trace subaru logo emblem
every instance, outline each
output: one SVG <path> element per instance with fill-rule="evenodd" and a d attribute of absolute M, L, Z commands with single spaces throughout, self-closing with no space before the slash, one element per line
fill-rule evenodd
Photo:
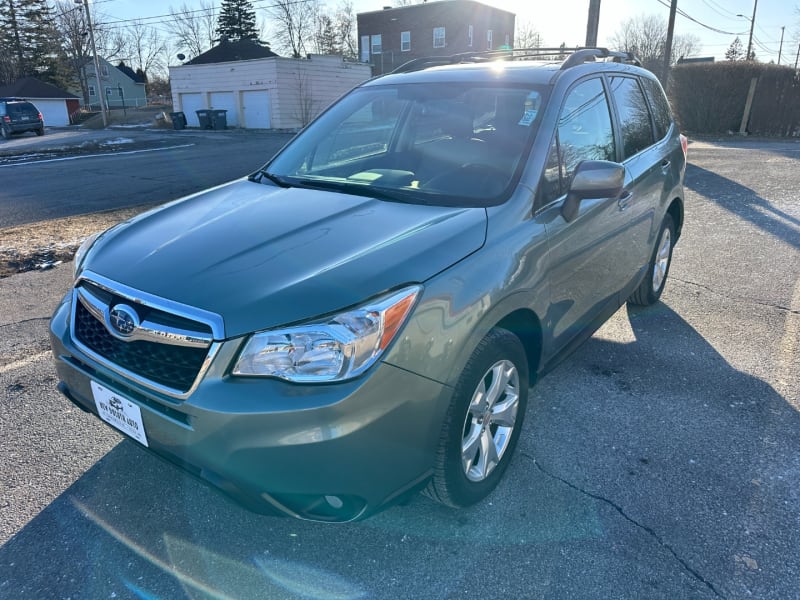
<path fill-rule="evenodd" d="M 137 314 L 133 308 L 123 304 L 118 304 L 112 308 L 109 314 L 109 320 L 112 333 L 125 337 L 130 336 L 139 327 L 139 319 Z"/>

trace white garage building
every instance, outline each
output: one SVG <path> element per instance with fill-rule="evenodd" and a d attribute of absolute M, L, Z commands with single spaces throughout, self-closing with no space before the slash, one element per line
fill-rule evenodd
<path fill-rule="evenodd" d="M 371 76 L 369 65 L 344 61 L 341 56 L 310 55 L 307 59 L 281 58 L 267 48 L 250 42 L 224 42 L 183 65 L 170 67 L 170 80 L 173 102 L 173 110 L 185 113 L 188 126 L 198 127 L 200 123 L 196 111 L 203 109 L 225 109 L 228 127 L 260 129 L 299 129 L 340 96 Z"/>
<path fill-rule="evenodd" d="M 32 77 L 24 77 L 9 85 L 0 87 L 0 97 L 13 97 L 32 102 L 42 114 L 46 126 L 65 126 L 70 124 L 70 115 L 79 110 L 80 106 L 80 99 L 76 96 L 57 87 Z"/>

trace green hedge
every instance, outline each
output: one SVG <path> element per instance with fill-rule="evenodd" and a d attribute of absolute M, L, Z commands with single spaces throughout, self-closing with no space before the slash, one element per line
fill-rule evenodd
<path fill-rule="evenodd" d="M 672 69 L 669 88 L 670 101 L 681 129 L 688 132 L 717 134 L 739 131 L 751 80 L 758 79 L 747 130 L 750 134 L 777 136 L 800 136 L 800 77 L 794 68 L 747 61 L 726 62 L 677 65 Z"/>

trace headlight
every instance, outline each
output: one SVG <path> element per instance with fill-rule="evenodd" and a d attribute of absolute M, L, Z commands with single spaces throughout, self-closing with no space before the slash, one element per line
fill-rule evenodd
<path fill-rule="evenodd" d="M 102 232 L 96 232 L 85 239 L 79 247 L 75 254 L 73 264 L 73 275 L 76 280 L 82 269 L 82 264 L 89 250 Z"/>
<path fill-rule="evenodd" d="M 417 286 L 411 286 L 369 302 L 362 306 L 318 322 L 256 333 L 245 344 L 233 371 L 237 375 L 274 377 L 294 382 L 326 382 L 341 381 L 355 377 L 365 371 L 379 358 L 406 321 L 421 288 Z"/>

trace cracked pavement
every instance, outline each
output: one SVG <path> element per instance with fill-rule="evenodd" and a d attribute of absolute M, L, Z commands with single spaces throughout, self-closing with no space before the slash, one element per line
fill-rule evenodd
<path fill-rule="evenodd" d="M 70 264 L 0 279 L 0 555 L 0 597 L 16 598 L 469 598 L 795 599 L 800 578 L 800 200 L 800 143 L 736 140 L 690 144 L 685 225 L 662 303 L 648 309 L 622 309 L 585 344 L 533 388 L 516 456 L 499 488 L 483 504 L 461 511 L 446 510 L 419 495 L 364 522 L 333 526 L 256 515 L 239 508 L 185 474 L 144 452 L 59 396 L 47 344 L 46 318 L 70 284 Z"/>

